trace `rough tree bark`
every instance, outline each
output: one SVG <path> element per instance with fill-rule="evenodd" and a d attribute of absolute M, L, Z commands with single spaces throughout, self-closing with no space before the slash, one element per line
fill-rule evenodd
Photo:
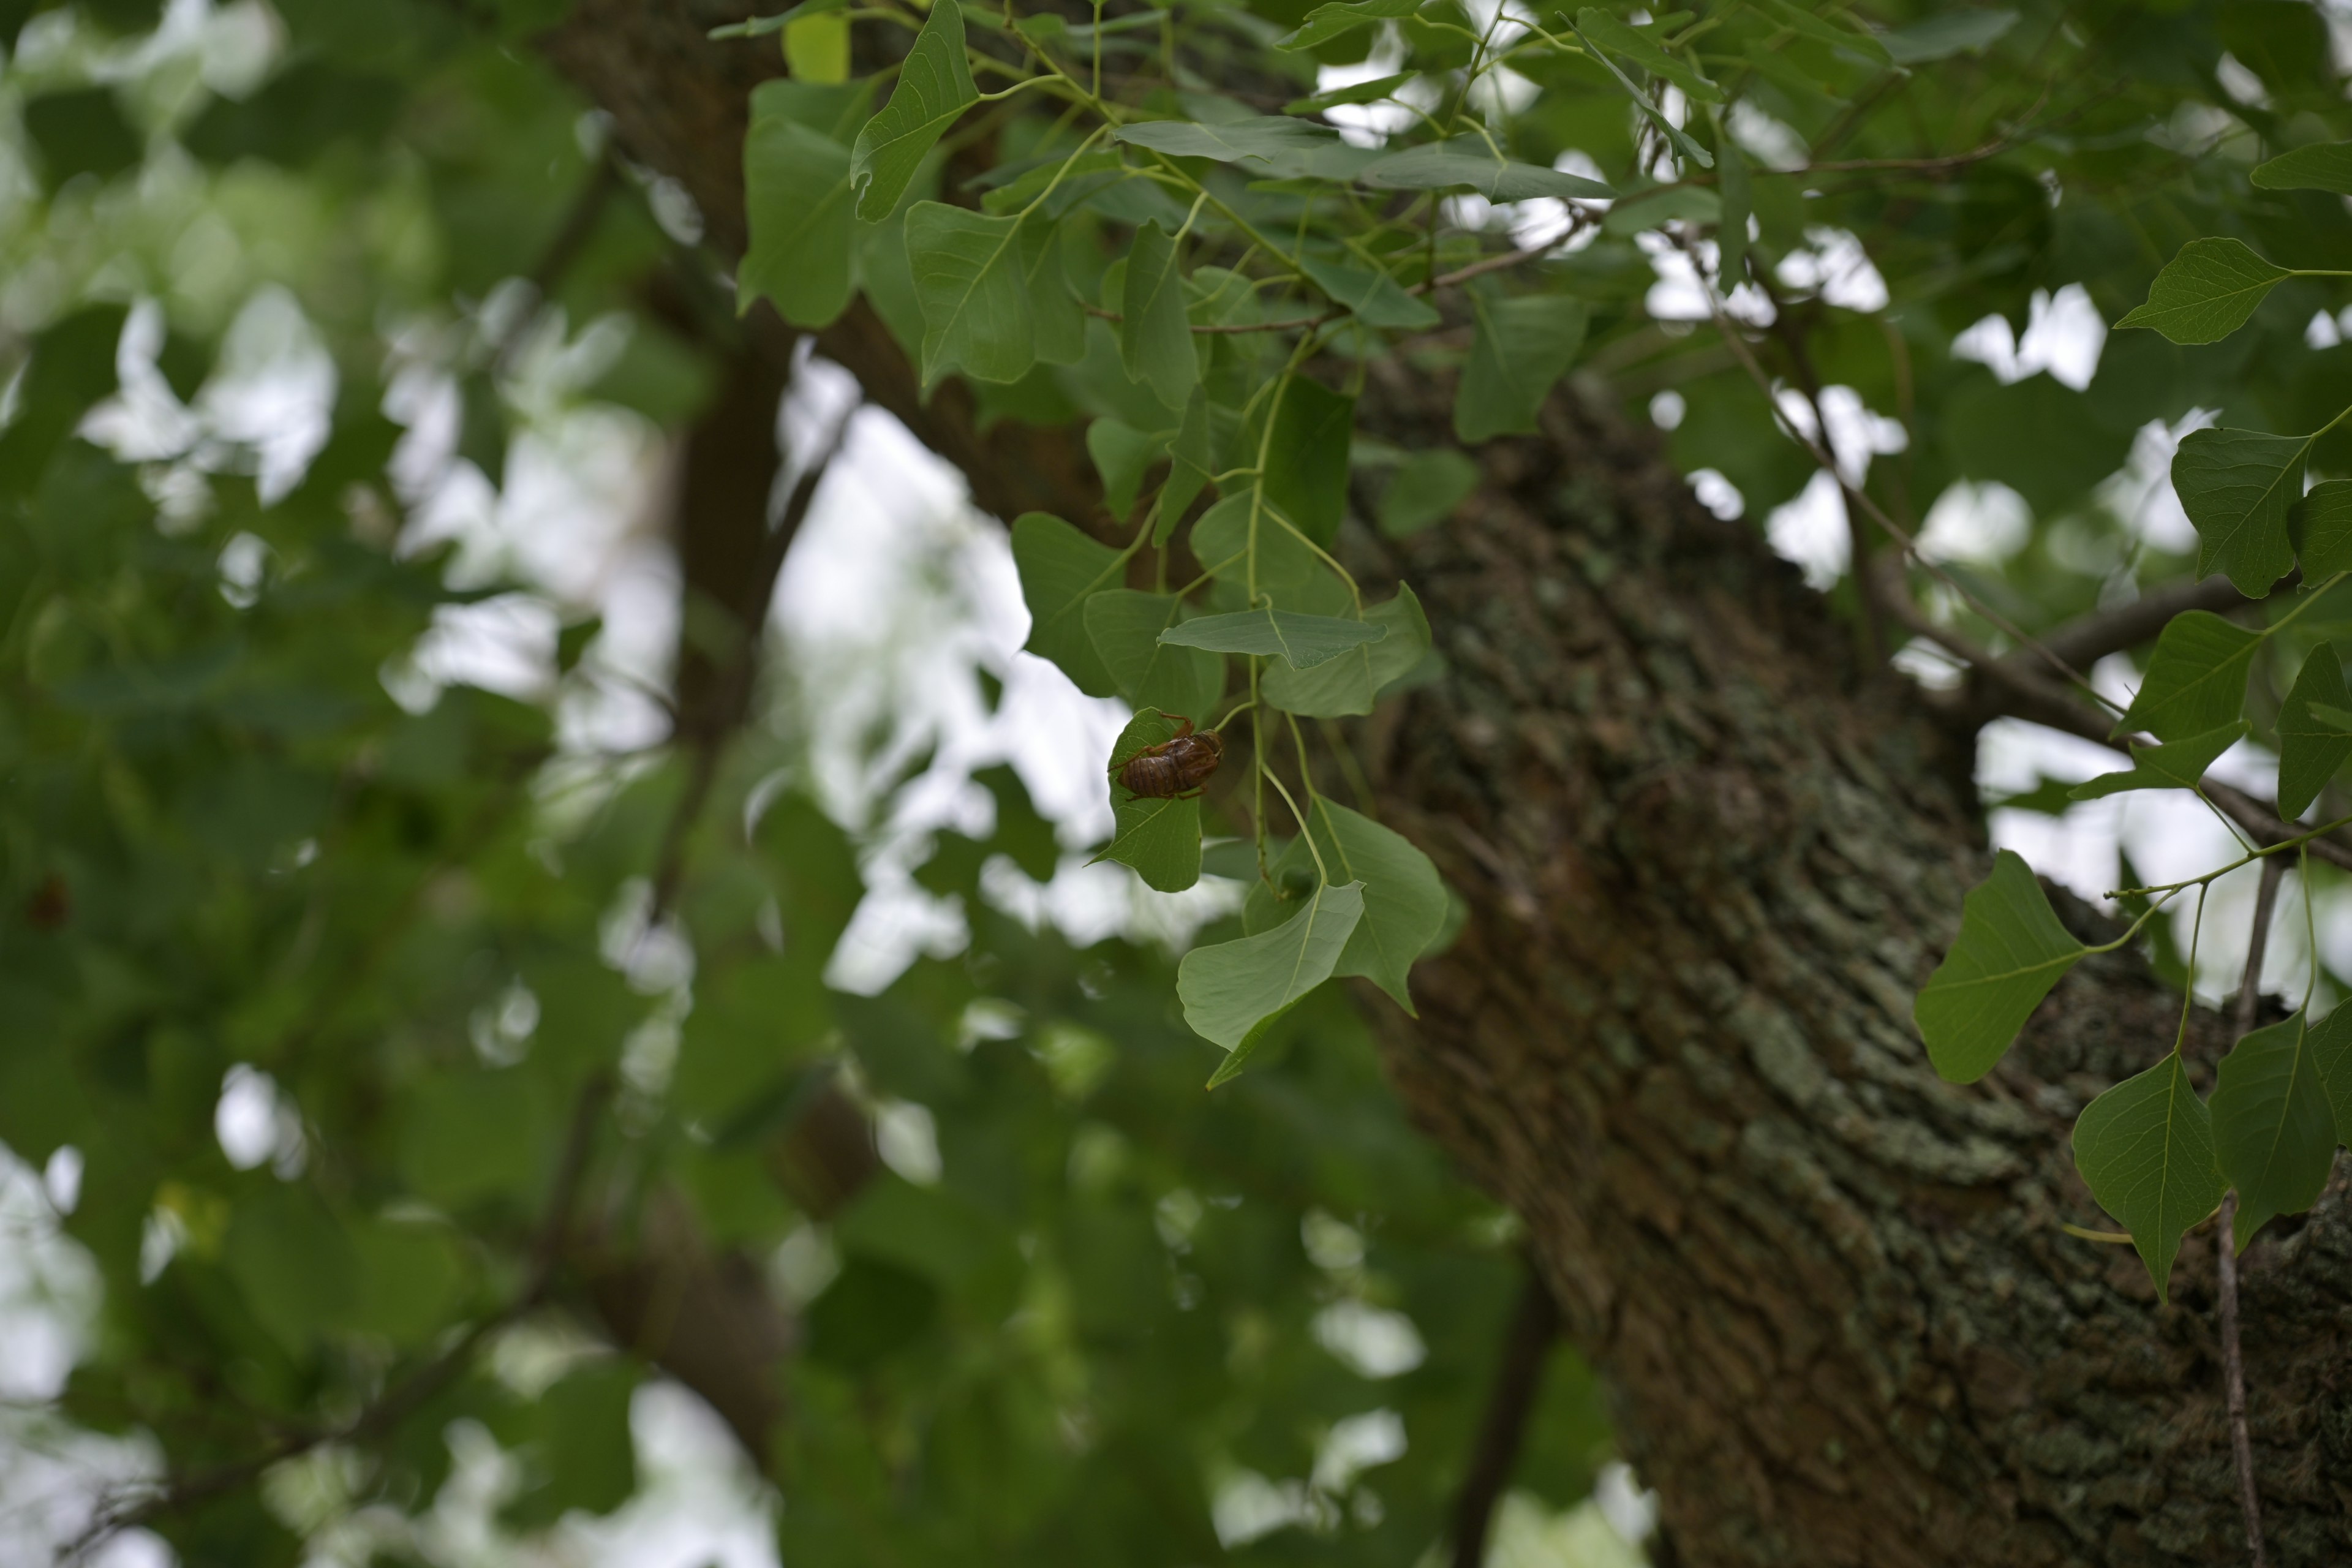
<path fill-rule="evenodd" d="M 1418 1025 L 1380 1006 L 1396 1085 L 1420 1121 L 1525 1221 L 1572 1336 L 1612 1384 L 1628 1455 L 1661 1496 L 1674 1561 L 1688 1565 L 2189 1564 L 2243 1560 L 2212 1325 L 2211 1247 L 2190 1247 L 2162 1307 L 2129 1249 L 2069 1237 L 2059 1224 L 2105 1225 L 2071 1168 L 2067 1132 L 2080 1105 L 2163 1048 L 2178 1002 L 2130 959 L 2088 962 L 2062 985 L 2001 1070 L 1966 1090 L 1936 1080 L 1909 1023 L 1911 995 L 1953 934 L 1962 894 L 1987 865 L 1968 735 L 1927 713 L 1893 676 L 1859 669 L 1847 635 L 1748 526 L 1706 517 L 1655 448 L 1611 416 L 1598 389 L 1554 400 L 1541 437 L 1489 447 L 1482 490 L 1456 523 L 1415 541 L 1392 565 L 1420 591 L 1454 673 L 1369 730 L 1384 815 L 1432 852 L 1475 913 L 1453 951 L 1417 971 Z M 2307 1220 L 2275 1226 L 2244 1259 L 2253 1433 L 2274 1562 L 2301 1566 L 2352 1559 L 2352 1194 L 2341 1173 Z M 740 247 L 743 101 L 766 53 L 705 43 L 703 32 L 740 7 L 684 0 L 586 0 L 545 52 L 611 115 L 627 154 L 685 183 L 722 253 Z M 919 401 L 905 359 L 869 312 L 855 311 L 818 342 L 1006 515 L 1036 505 L 1086 521 L 1093 492 L 1069 434 L 1003 426 L 982 438 L 958 388 Z M 1412 446 L 1434 445 L 1444 423 L 1427 389 L 1398 379 L 1367 395 L 1368 417 Z M 2197 1043 L 2208 1061 L 2221 1047 L 2220 1020 L 2200 1015 Z"/>

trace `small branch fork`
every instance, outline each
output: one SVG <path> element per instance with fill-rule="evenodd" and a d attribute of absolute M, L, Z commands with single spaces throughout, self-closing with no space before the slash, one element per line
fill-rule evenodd
<path fill-rule="evenodd" d="M 2224 1195 L 2218 1215 L 2215 1239 L 2217 1257 L 2217 1305 L 2224 1377 L 2224 1394 L 2252 1568 L 2266 1568 L 2262 1518 L 2248 1424 L 2240 1324 L 2235 1231 L 2238 1198 L 2234 1189 Z M 2259 1008 L 2261 971 L 2284 867 L 2283 855 L 2264 859 L 2243 976 L 2235 1006 L 2235 1032 L 2240 1037 L 2252 1030 Z"/>
<path fill-rule="evenodd" d="M 256 1455 L 173 1479 L 145 1498 L 100 1506 L 83 1532 L 58 1553 L 59 1564 L 83 1563 L 98 1547 L 121 1532 L 252 1485 L 275 1467 L 324 1446 L 367 1441 L 391 1431 L 462 1374 L 485 1340 L 529 1313 L 544 1300 L 569 1237 L 595 1131 L 612 1086 L 601 1075 L 582 1088 L 522 1285 L 503 1307 L 468 1326 L 452 1344 L 347 1421 L 334 1426 L 293 1432 Z"/>

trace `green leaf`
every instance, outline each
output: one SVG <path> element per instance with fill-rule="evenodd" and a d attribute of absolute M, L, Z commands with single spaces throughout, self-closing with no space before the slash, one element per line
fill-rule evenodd
<path fill-rule="evenodd" d="M 1198 796 L 1180 799 L 1139 797 L 1118 782 L 1118 770 L 1139 752 L 1175 737 L 1180 727 L 1173 717 L 1148 707 L 1136 714 L 1114 743 L 1108 766 L 1115 825 L 1113 841 L 1094 858 L 1129 865 L 1149 887 L 1163 892 L 1181 892 L 1199 881 L 1202 861 L 1201 805 Z"/>
<path fill-rule="evenodd" d="M 1401 584 L 1397 596 L 1365 612 L 1364 623 L 1386 630 L 1378 641 L 1350 648 L 1308 671 L 1277 664 L 1265 668 L 1260 692 L 1271 707 L 1307 717 L 1333 718 L 1370 713 L 1381 690 L 1413 669 L 1428 652 L 1432 642 L 1425 616 L 1411 588 Z"/>
<path fill-rule="evenodd" d="M 1580 32 L 1653 75 L 1672 82 L 1695 103 L 1719 104 L 1725 100 L 1721 89 L 1691 64 L 1666 52 L 1657 42 L 1609 12 L 1588 6 L 1578 10 L 1574 25 Z"/>
<path fill-rule="evenodd" d="M 1437 311 L 1423 300 L 1410 295 L 1385 272 L 1350 267 L 1311 255 L 1301 263 L 1311 281 L 1336 303 L 1346 308 L 1369 327 L 1420 331 L 1438 325 L 1441 320 Z"/>
<path fill-rule="evenodd" d="M 1400 19 L 1415 14 L 1423 0 L 1340 0 L 1337 3 L 1320 5 L 1307 14 L 1306 21 L 1291 33 L 1276 41 L 1276 47 L 1291 50 L 1309 50 L 1377 21 Z"/>
<path fill-rule="evenodd" d="M 1291 375 L 1280 388 L 1263 480 L 1265 499 L 1318 545 L 1328 547 L 1336 537 L 1346 510 L 1355 401 L 1304 375 Z M 1252 461 L 1259 447 L 1255 430 L 1244 437 Z"/>
<path fill-rule="evenodd" d="M 1852 26 L 1838 25 L 1790 0 L 1750 0 L 1754 4 L 1803 36 L 1883 66 L 1895 63 L 1886 47 L 1876 36 Z"/>
<path fill-rule="evenodd" d="M 2147 1266 L 2160 1300 L 2168 1299 L 2168 1277 L 2184 1232 L 2213 1212 L 2226 1187 L 2216 1162 L 2211 1116 L 2190 1085 L 2180 1057 L 2173 1052 L 2153 1068 L 2107 1089 L 2082 1111 L 2073 1135 L 2076 1166 L 2099 1204 L 2125 1226 Z"/>
<path fill-rule="evenodd" d="M 2352 1006 L 2339 1005 L 2309 1032 L 2307 1042 L 2316 1075 L 2330 1103 L 2338 1144 L 2352 1142 Z"/>
<path fill-rule="evenodd" d="M 1694 185 L 1672 184 L 1622 199 L 1612 207 L 1602 223 L 1603 233 L 1624 237 L 1678 221 L 1720 226 L 1723 212 L 1722 200 L 1715 191 Z"/>
<path fill-rule="evenodd" d="M 1334 973 L 1370 979 L 1416 1017 L 1408 987 L 1409 969 L 1438 936 L 1446 918 L 1448 901 L 1443 883 L 1428 857 L 1399 834 L 1354 811 L 1319 797 L 1310 809 L 1311 833 L 1333 877 L 1363 886 L 1364 914 L 1341 952 Z"/>
<path fill-rule="evenodd" d="M 891 99 L 860 132 L 852 152 L 851 181 L 857 196 L 857 216 L 871 222 L 885 218 L 892 212 L 923 160 L 949 126 L 980 98 L 966 58 L 965 25 L 960 5 L 934 5 L 903 65 Z"/>
<path fill-rule="evenodd" d="M 1286 103 L 1283 110 L 1286 115 L 1307 115 L 1318 113 L 1330 108 L 1375 102 L 1389 97 L 1400 87 L 1414 79 L 1418 72 L 1405 71 L 1322 91 Z"/>
<path fill-rule="evenodd" d="M 1087 696 L 1114 696 L 1118 688 L 1087 632 L 1083 603 L 1089 595 L 1117 584 L 1124 559 L 1120 552 L 1090 539 L 1064 520 L 1034 511 L 1017 518 L 1012 531 L 1012 550 L 1033 626 L 1024 648 L 1056 664 Z"/>
<path fill-rule="evenodd" d="M 1715 166 L 1712 154 L 1671 121 L 1643 89 L 1632 80 L 1607 53 L 1580 34 L 1580 38 L 1592 58 L 1600 62 L 1633 102 L 1636 107 L 1669 142 L 1682 157 L 1706 169 Z"/>
<path fill-rule="evenodd" d="M 1263 608 L 1205 616 L 1173 626 L 1160 634 L 1160 642 L 1219 652 L 1282 658 L 1295 669 L 1308 669 L 1339 657 L 1348 649 L 1386 638 L 1388 627 L 1373 622 Z"/>
<path fill-rule="evenodd" d="M 1967 895 L 1958 939 L 1915 1002 L 1915 1018 L 1938 1074 L 1952 1082 L 1974 1082 L 1993 1068 L 2041 1001 L 2086 951 L 2059 922 L 2032 871 L 2018 854 L 2005 849 L 1998 853 L 1990 877 Z"/>
<path fill-rule="evenodd" d="M 1589 315 L 1582 300 L 1557 295 L 1531 295 L 1502 300 L 1483 289 L 1469 290 L 1476 326 L 1470 355 L 1457 389 L 1454 413 L 1455 435 L 1465 443 L 1480 442 L 1500 435 L 1534 433 L 1542 402 L 1582 347 Z"/>
<path fill-rule="evenodd" d="M 1036 361 L 1048 364 L 1074 365 L 1086 356 L 1085 312 L 1067 279 L 1055 221 L 1042 211 L 1023 219 L 1020 232 L 1021 259 L 1032 321 L 1032 344 Z"/>
<path fill-rule="evenodd" d="M 1269 116 L 1213 125 L 1178 120 L 1154 121 L 1123 126 L 1113 132 L 1114 140 L 1175 156 L 1198 156 L 1226 163 L 1253 162 L 1272 165 L 1300 153 L 1341 144 L 1329 131 L 1300 120 Z"/>
<path fill-rule="evenodd" d="M 1193 525 L 1190 544 L 1205 569 L 1224 582 L 1282 606 L 1310 614 L 1339 614 L 1353 610 L 1353 597 L 1305 539 L 1277 520 L 1256 486 L 1227 497 L 1207 510 Z M 1250 558 L 1253 526 L 1255 533 L 1254 574 Z"/>
<path fill-rule="evenodd" d="M 246 1198 L 233 1206 L 221 1257 L 257 1321 L 292 1354 L 306 1355 L 318 1336 L 335 1328 L 359 1309 L 362 1260 L 348 1234 L 319 1197 L 307 1187 L 289 1183 Z"/>
<path fill-rule="evenodd" d="M 1210 480 L 1213 462 L 1209 410 L 1205 389 L 1195 385 L 1185 405 L 1182 422 L 1170 447 L 1171 468 L 1159 499 L 1160 514 L 1154 525 L 1151 542 L 1155 549 L 1165 547 L 1186 513 Z"/>
<path fill-rule="evenodd" d="M 1882 35 L 1880 40 L 1895 64 L 1907 66 L 1932 63 L 1963 52 L 1979 54 L 2004 36 L 2020 19 L 2017 11 L 1960 7 L 1945 14 L 1930 16 Z"/>
<path fill-rule="evenodd" d="M 759 299 L 767 298 L 790 324 L 813 329 L 827 325 L 845 310 L 856 286 L 848 149 L 792 117 L 760 113 L 761 98 L 755 93 L 754 116 L 745 146 L 746 211 L 750 238 L 738 275 L 739 313 L 747 312 Z M 764 83 L 761 93 L 790 83 Z"/>
<path fill-rule="evenodd" d="M 1748 226 L 1754 208 L 1754 188 L 1745 159 L 1734 137 L 1719 132 L 1717 141 L 1721 161 L 1718 174 L 1719 207 L 1716 235 L 1719 248 L 1718 273 L 1726 289 L 1736 288 L 1747 279 L 1746 259 L 1750 240 Z"/>
<path fill-rule="evenodd" d="M 939 203 L 916 203 L 906 216 L 907 251 L 925 324 L 922 360 L 926 385 L 955 367 L 977 380 L 1004 384 L 1019 381 L 1037 363 L 1037 329 L 1020 217 L 984 216 Z"/>
<path fill-rule="evenodd" d="M 1162 404 L 1172 410 L 1183 410 L 1198 380 L 1199 367 L 1187 310 L 1178 245 L 1157 223 L 1147 223 L 1137 230 L 1127 258 L 1119 330 L 1122 364 L 1130 379 L 1148 384 Z"/>
<path fill-rule="evenodd" d="M 2207 611 L 2190 611 L 2176 616 L 2161 632 L 2138 692 L 2114 731 L 2118 734 L 2143 728 L 2161 740 L 2174 741 L 2210 732 L 2234 721 L 2241 713 L 2252 658 L 2262 637 Z"/>
<path fill-rule="evenodd" d="M 2352 142 L 2338 142 L 2301 147 L 2257 165 L 2251 174 L 2252 182 L 2258 187 L 2275 189 L 2312 189 L 2340 195 L 2352 195 Z"/>
<path fill-rule="evenodd" d="M 2314 485 L 2302 499 L 2302 546 L 2299 554 L 2306 583 L 2316 585 L 2341 572 L 2352 571 L 2352 480 L 2332 479 Z"/>
<path fill-rule="evenodd" d="M 1376 189 L 1444 189 L 1468 186 L 1492 201 L 1507 202 L 1542 197 L 1606 199 L 1616 194 L 1612 187 L 1583 176 L 1507 159 L 1483 137 L 1459 137 L 1420 145 L 1381 156 L 1362 168 L 1357 178 Z"/>
<path fill-rule="evenodd" d="M 1129 515 L 1139 494 L 1142 479 L 1150 463 L 1164 452 L 1164 437 L 1149 434 L 1107 416 L 1092 421 L 1087 429 L 1086 443 L 1089 455 L 1104 482 L 1106 504 L 1115 518 L 1125 519 Z"/>
<path fill-rule="evenodd" d="M 1377 507 L 1377 524 L 1383 536 L 1404 538 L 1444 519 L 1476 489 L 1481 472 L 1476 463 L 1452 448 L 1440 448 L 1410 456 L 1398 468 L 1382 490 Z"/>
<path fill-rule="evenodd" d="M 1149 708 L 1205 723 L 1223 685 L 1223 661 L 1213 652 L 1160 642 L 1160 633 L 1179 624 L 1186 608 L 1176 596 L 1123 589 L 1105 589 L 1085 600 L 1084 618 L 1089 635 L 1120 696 L 1139 710 Z"/>
<path fill-rule="evenodd" d="M 2242 430 L 2205 428 L 2190 433 L 2180 444 L 2170 468 L 2176 494 L 2200 534 L 2200 576 L 2221 570 L 2248 598 L 2261 598 L 2296 564 L 2288 522 L 2289 510 L 2301 499 L 2304 461 L 2311 440 Z"/>
<path fill-rule="evenodd" d="M 834 12 L 798 18 L 787 26 L 782 46 L 789 74 L 794 79 L 814 84 L 836 84 L 847 81 L 851 66 L 849 18 Z"/>
<path fill-rule="evenodd" d="M 2282 816 L 2291 821 L 2305 811 L 2352 753 L 2352 702 L 2340 662 L 2330 643 L 2322 643 L 2310 651 L 2280 711 L 2276 726 L 2281 746 L 2276 805 Z"/>
<path fill-rule="evenodd" d="M 2219 341 L 2242 327 L 2274 285 L 2294 274 L 2263 259 L 2242 243 L 2231 238 L 2208 237 L 2189 241 L 2154 279 L 2147 300 L 2116 322 L 2117 329 L 2147 326 L 2179 344 L 2202 344 Z"/>
<path fill-rule="evenodd" d="M 2210 1106 L 2214 1149 L 2221 1173 L 2240 1194 L 2234 1241 L 2240 1252 L 2270 1217 L 2308 1210 L 2327 1184 L 2337 1142 L 2333 1110 L 2319 1077 L 2305 1016 L 2301 1015 L 2242 1036 L 2220 1064 Z"/>
<path fill-rule="evenodd" d="M 2127 791 L 2156 788 L 2195 789 L 2212 763 L 2248 731 L 2248 724 L 2242 720 L 2214 731 L 2151 748 L 2132 744 L 2133 768 L 2104 774 L 2073 787 L 2069 798 L 2085 801 Z"/>
<path fill-rule="evenodd" d="M 1271 1024 L 1332 973 L 1364 910 L 1362 884 L 1318 885 L 1297 915 L 1275 930 L 1187 952 L 1180 965 L 1177 988 L 1188 1025 L 1200 1036 L 1227 1048 L 1230 1054 L 1211 1081 L 1212 1088 L 1237 1074 Z"/>
<path fill-rule="evenodd" d="M 793 23 L 813 16 L 838 12 L 848 8 L 852 0 L 802 0 L 783 12 L 711 28 L 706 36 L 715 41 L 763 37 L 784 29 Z"/>

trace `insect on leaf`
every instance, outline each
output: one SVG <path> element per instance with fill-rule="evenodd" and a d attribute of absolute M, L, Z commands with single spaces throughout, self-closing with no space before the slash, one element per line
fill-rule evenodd
<path fill-rule="evenodd" d="M 2299 553 L 2305 581 L 2315 585 L 2341 572 L 2352 570 L 2352 480 L 2336 479 L 2315 484 L 2302 498 L 2303 546 Z"/>
<path fill-rule="evenodd" d="M 1018 517 L 1012 531 L 1012 549 L 1033 626 L 1024 648 L 1055 662 L 1087 696 L 1114 696 L 1118 689 L 1087 630 L 1083 605 L 1088 595 L 1117 584 L 1122 559 L 1118 552 L 1088 538 L 1065 521 L 1038 511 Z"/>
<path fill-rule="evenodd" d="M 966 34 L 961 5 L 935 4 L 903 65 L 891 99 L 860 132 L 852 152 L 851 180 L 857 195 L 857 215 L 870 222 L 885 218 L 897 205 L 924 158 L 950 125 L 980 98 L 966 58 Z"/>
<path fill-rule="evenodd" d="M 2340 195 L 2352 195 L 2352 142 L 2340 142 L 2300 147 L 2260 164 L 2252 171 L 2251 179 L 2255 186 L 2272 189 L 2312 189 Z"/>
<path fill-rule="evenodd" d="M 1212 1088 L 1237 1074 L 1273 1022 L 1332 974 L 1364 910 L 1362 883 L 1317 886 L 1297 915 L 1271 931 L 1190 951 L 1180 963 L 1177 988 L 1188 1025 L 1205 1038 L 1228 1049 L 1230 1055 L 1211 1081 Z"/>
<path fill-rule="evenodd" d="M 1180 727 L 1176 720 L 1154 708 L 1139 710 L 1114 743 L 1109 761 L 1110 788 L 1115 821 L 1113 839 L 1094 859 L 1116 861 L 1131 867 L 1147 886 L 1164 892 L 1180 892 L 1198 882 L 1202 860 L 1200 799 L 1139 797 L 1118 782 L 1118 771 L 1139 752 L 1174 738 Z"/>
<path fill-rule="evenodd" d="M 1160 633 L 1181 622 L 1184 603 L 1173 595 L 1107 588 L 1086 600 L 1084 616 L 1089 636 L 1122 697 L 1139 710 L 1147 707 L 1205 722 L 1223 688 L 1223 662 L 1218 655 L 1205 650 L 1160 642 Z"/>
<path fill-rule="evenodd" d="M 2191 1087 L 2180 1057 L 2173 1052 L 2156 1066 L 2107 1089 L 2082 1111 L 2074 1132 L 2076 1166 L 2100 1205 L 2125 1226 L 2147 1268 L 2160 1300 L 2168 1298 L 2168 1276 L 2183 1234 L 2214 1210 L 2227 1185 L 2216 1163 L 2211 1115 Z"/>
<path fill-rule="evenodd" d="M 2274 285 L 2293 273 L 2265 260 L 2242 243 L 2231 238 L 2208 237 L 2189 241 L 2152 282 L 2147 300 L 2116 322 L 2117 328 L 2149 327 L 2178 344 L 2204 344 L 2223 339 L 2242 326 Z"/>
<path fill-rule="evenodd" d="M 2221 1173 L 2241 1194 L 2234 1239 L 2240 1252 L 2271 1216 L 2307 1210 L 2326 1185 L 2337 1142 L 2334 1116 L 2326 1089 L 2319 1080 L 2307 1018 L 2301 1014 L 2241 1037 L 2220 1064 L 2210 1104 L 2214 1148 Z"/>
<path fill-rule="evenodd" d="M 1349 648 L 1335 658 L 1303 671 L 1282 663 L 1266 668 L 1260 690 L 1265 701 L 1276 709 L 1307 717 L 1333 718 L 1370 713 L 1381 690 L 1413 669 L 1429 651 L 1432 640 L 1424 613 L 1409 586 L 1401 585 L 1395 597 L 1365 612 L 1364 623 L 1386 630 L 1379 640 Z"/>
<path fill-rule="evenodd" d="M 2212 763 L 2248 731 L 2246 721 L 2241 721 L 2207 733 L 2152 747 L 2132 745 L 2133 768 L 2100 775 L 2074 787 L 2071 799 L 2086 800 L 2139 789 L 2178 788 L 2195 789 Z"/>
<path fill-rule="evenodd" d="M 1584 340 L 1589 310 L 1581 300 L 1557 295 L 1533 295 L 1504 300 L 1476 289 L 1469 291 L 1476 323 L 1471 353 L 1457 390 L 1453 417 L 1457 437 L 1465 443 L 1484 441 L 1498 435 L 1533 433 L 1543 400 L 1574 360 Z"/>
<path fill-rule="evenodd" d="M 2193 432 L 2180 443 L 2170 469 L 2175 490 L 2200 536 L 2200 575 L 2221 570 L 2248 597 L 2260 598 L 2296 563 L 2287 520 L 2290 509 L 2301 499 L 2304 461 L 2310 439 L 2238 430 L 2207 428 Z"/>
<path fill-rule="evenodd" d="M 2352 728 L 2336 716 L 2352 717 L 2352 690 L 2347 690 L 2339 658 L 2330 644 L 2322 643 L 2309 653 L 2280 711 L 2276 727 L 2281 743 L 2277 805 L 2282 816 L 2290 820 L 2302 815 L 2352 753 Z"/>
<path fill-rule="evenodd" d="M 1952 1082 L 1973 1082 L 1991 1070 L 2041 1001 L 2086 951 L 2059 922 L 2032 871 L 2015 851 L 2000 851 L 1990 877 L 1967 895 L 1958 939 L 1915 1002 L 1915 1017 L 1938 1074 Z"/>
<path fill-rule="evenodd" d="M 2189 611 L 2175 616 L 2160 634 L 2139 690 L 2115 731 L 2119 734 L 2143 728 L 2164 741 L 2183 740 L 2221 728 L 2240 716 L 2252 658 L 2262 640 L 2260 636 L 2209 612 Z"/>
<path fill-rule="evenodd" d="M 1129 378 L 1149 385 L 1161 403 L 1173 411 L 1185 408 L 1199 374 L 1176 241 L 1153 222 L 1138 228 L 1127 259 L 1119 329 L 1121 362 Z"/>
<path fill-rule="evenodd" d="M 1296 669 L 1309 669 L 1339 657 L 1350 648 L 1384 639 L 1390 634 L 1387 626 L 1370 621 L 1265 608 L 1210 616 L 1171 626 L 1159 635 L 1160 642 L 1212 651 L 1281 658 Z"/>

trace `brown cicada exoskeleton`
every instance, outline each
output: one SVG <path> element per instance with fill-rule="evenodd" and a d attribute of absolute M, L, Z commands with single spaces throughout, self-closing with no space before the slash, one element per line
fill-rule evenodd
<path fill-rule="evenodd" d="M 1214 732 L 1196 733 L 1191 719 L 1178 716 L 1181 728 L 1167 742 L 1141 749 L 1115 770 L 1118 782 L 1138 797 L 1170 799 L 1198 795 L 1222 762 L 1222 739 Z"/>

